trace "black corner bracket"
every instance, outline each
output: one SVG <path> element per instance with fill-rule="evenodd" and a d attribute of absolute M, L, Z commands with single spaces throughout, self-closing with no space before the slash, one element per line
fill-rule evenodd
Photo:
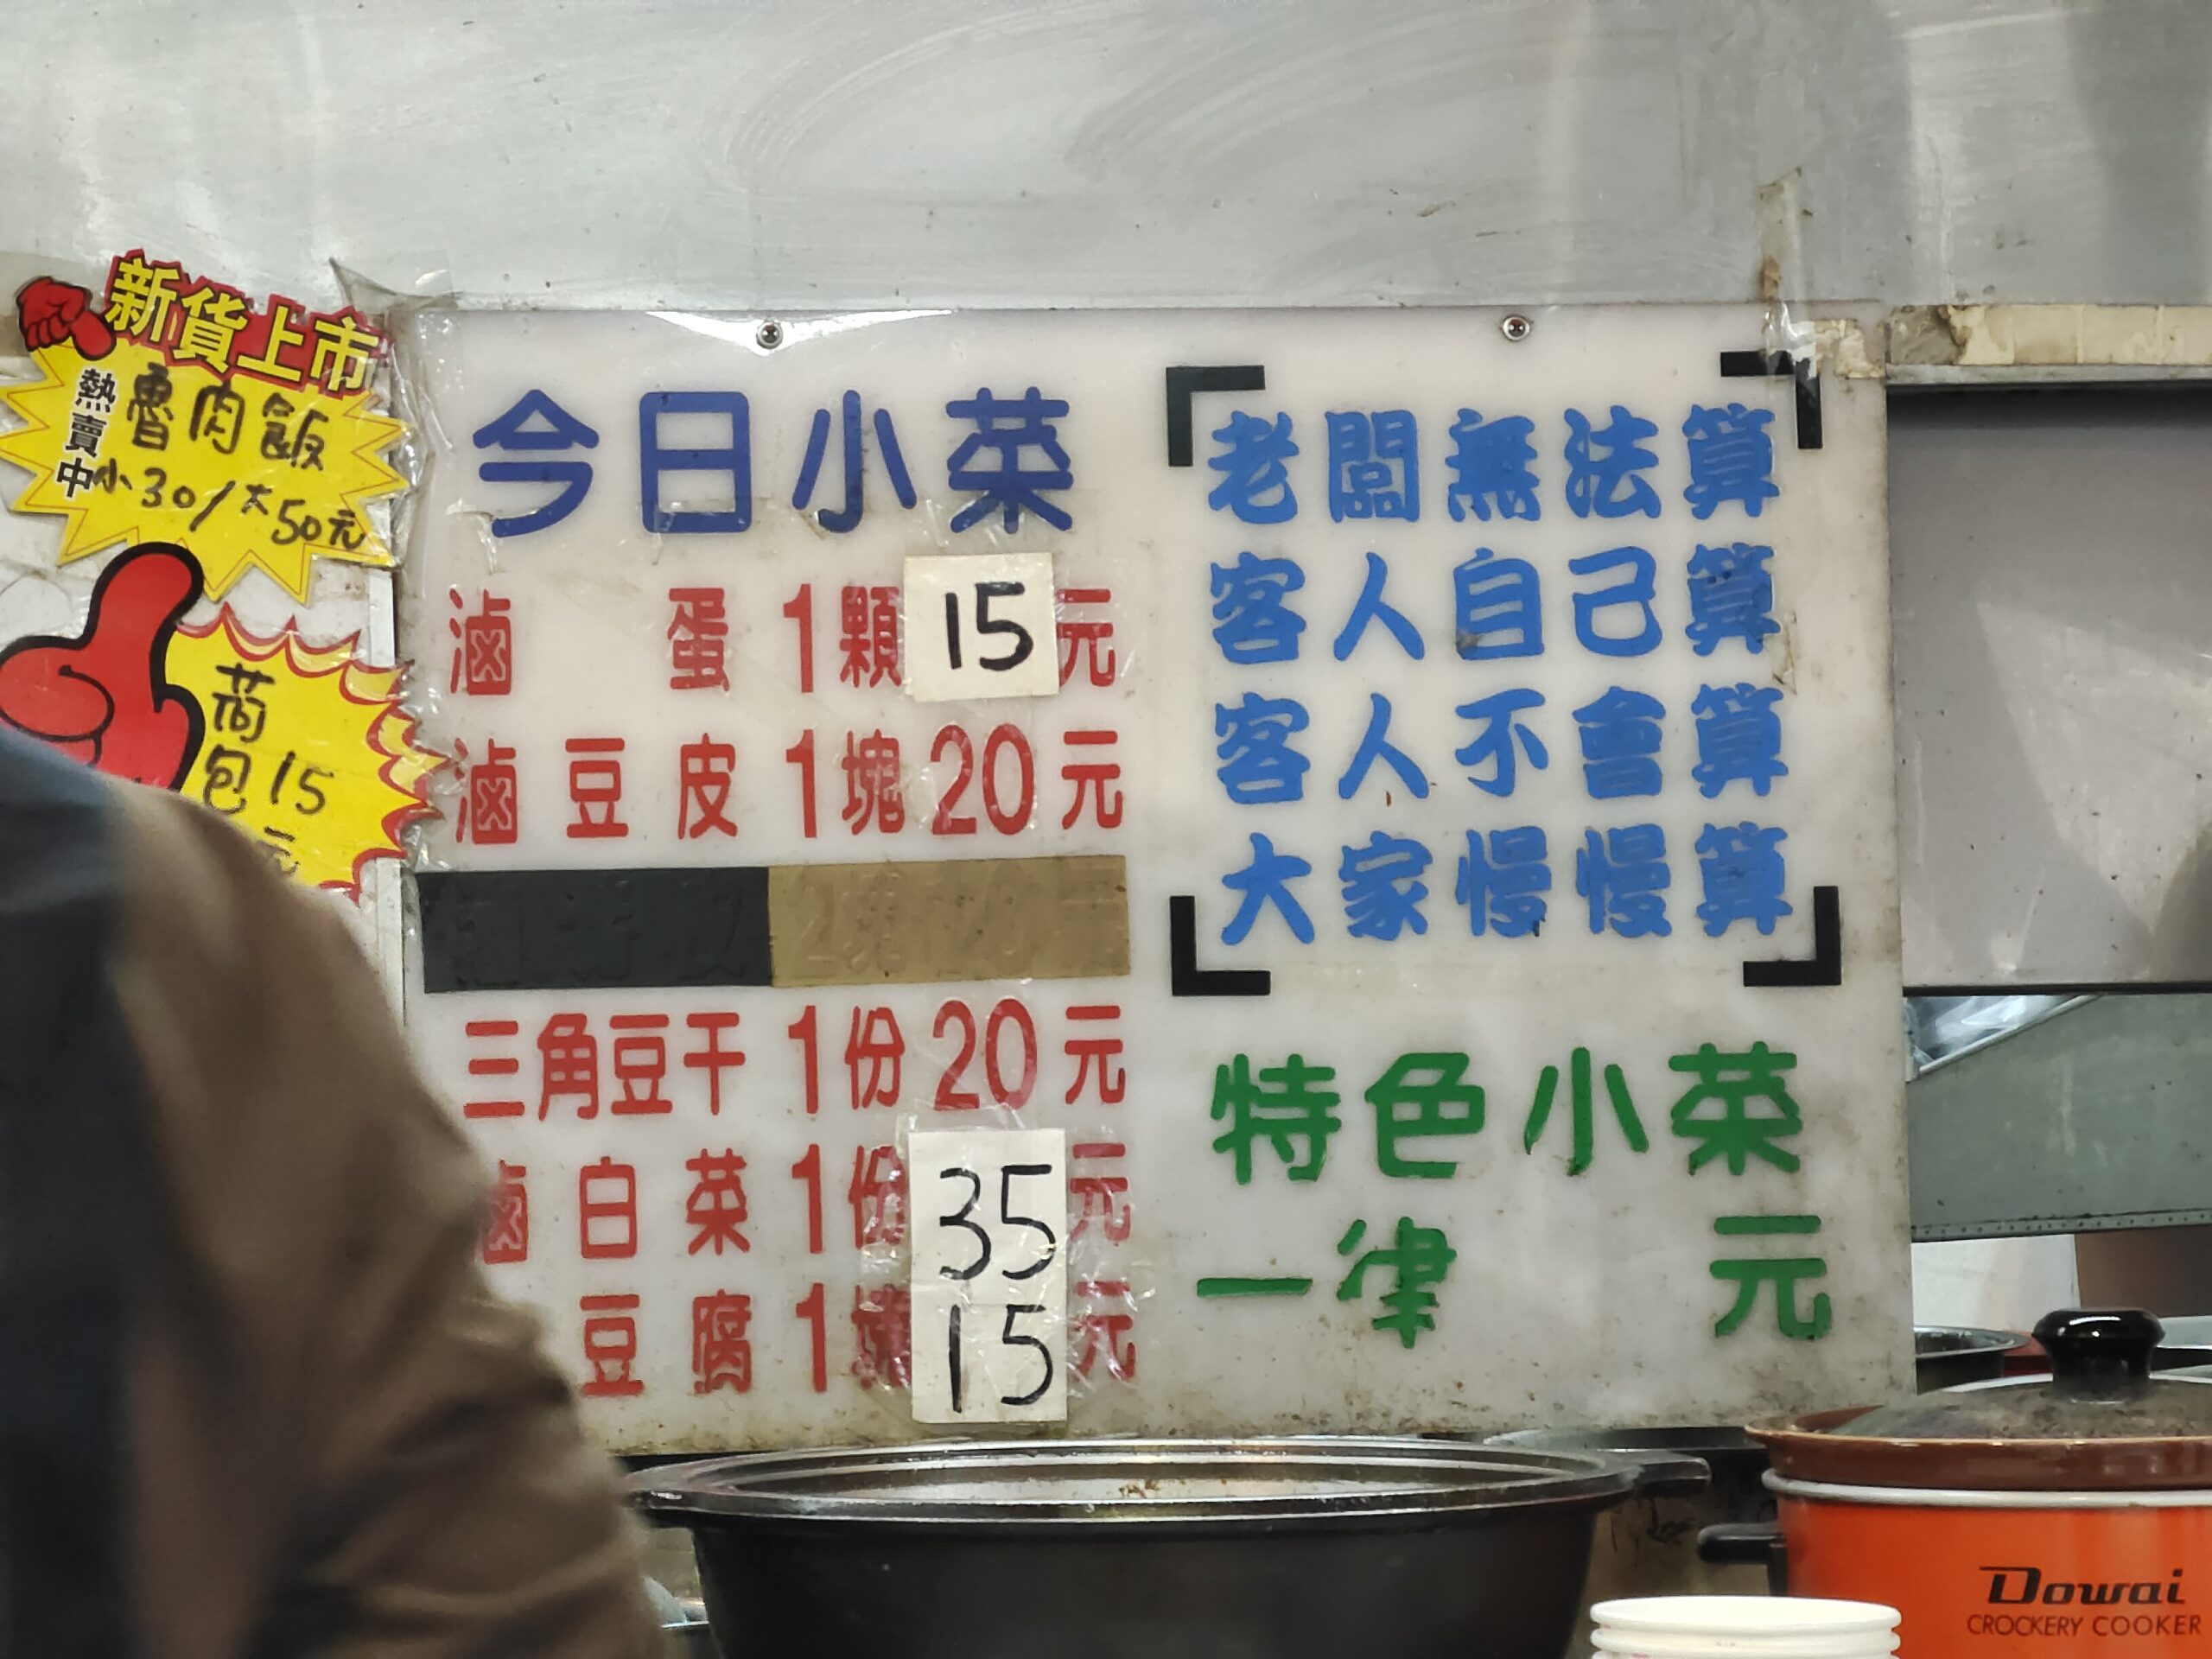
<path fill-rule="evenodd" d="M 1796 447 L 1800 449 L 1820 449 L 1823 444 L 1821 386 L 1817 366 L 1809 354 L 1800 358 L 1785 352 L 1728 351 L 1719 353 L 1719 373 L 1725 378 L 1789 377 L 1794 382 L 1796 398 Z"/>
<path fill-rule="evenodd" d="M 1172 895 L 1169 899 L 1171 977 L 1172 995 L 1176 997 L 1264 997 L 1271 995 L 1272 974 L 1267 969 L 1201 969 L 1197 962 L 1195 899 L 1190 895 Z"/>
<path fill-rule="evenodd" d="M 1839 887 L 1821 885 L 1813 889 L 1814 950 L 1811 958 L 1749 961 L 1742 963 L 1742 983 L 1751 988 L 1831 988 L 1842 983 L 1842 941 Z"/>
<path fill-rule="evenodd" d="M 1165 376 L 1167 462 L 1171 467 L 1190 467 L 1193 463 L 1193 397 L 1198 393 L 1262 391 L 1267 384 L 1263 365 L 1179 365 L 1166 367 Z"/>

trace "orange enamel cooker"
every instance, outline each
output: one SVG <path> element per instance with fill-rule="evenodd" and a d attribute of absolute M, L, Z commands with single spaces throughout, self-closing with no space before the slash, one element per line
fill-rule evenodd
<path fill-rule="evenodd" d="M 2054 1313 L 2035 1332 L 2052 1359 L 2051 1376 L 1928 1394 L 1880 1408 L 1816 1413 L 1751 1430 L 1769 1448 L 1778 1516 L 1772 1528 L 1712 1528 L 1700 1544 L 1710 1560 L 1773 1551 L 1789 1594 L 1883 1603 L 1899 1610 L 1903 1653 L 1972 1659 L 2063 1655 L 2068 1659 L 2212 1659 L 2212 1384 L 2152 1375 L 2152 1359 L 2163 1332 L 2151 1314 L 2132 1311 Z"/>

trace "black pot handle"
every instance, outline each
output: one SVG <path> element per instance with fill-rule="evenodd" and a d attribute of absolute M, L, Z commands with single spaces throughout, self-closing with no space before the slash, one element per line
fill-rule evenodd
<path fill-rule="evenodd" d="M 1770 1593 L 1777 1596 L 1788 1594 L 1787 1552 L 1783 1531 L 1777 1522 L 1718 1523 L 1702 1529 L 1696 1541 L 1699 1559 L 1710 1565 L 1745 1565 L 1762 1567 L 1766 1570 Z"/>
<path fill-rule="evenodd" d="M 2138 1309 L 2074 1310 L 2054 1312 L 2038 1323 L 2033 1333 L 2050 1358 L 2056 1388 L 2067 1393 L 2103 1393 L 2139 1384 L 2152 1372 L 2156 1349 L 2164 1336 L 2162 1324 L 2149 1313 Z"/>
<path fill-rule="evenodd" d="M 1690 1455 L 1654 1455 L 1638 1458 L 1635 1492 L 1638 1497 L 1686 1497 L 1700 1493 L 1711 1486 L 1712 1471 L 1705 1460 Z"/>

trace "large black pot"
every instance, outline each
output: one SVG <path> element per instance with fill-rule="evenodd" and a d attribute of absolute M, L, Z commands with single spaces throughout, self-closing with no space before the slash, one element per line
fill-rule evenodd
<path fill-rule="evenodd" d="M 1597 1516 L 1639 1491 L 1701 1483 L 1700 1465 L 1545 1453 L 1420 1440 L 1305 1437 L 1230 1440 L 979 1443 L 753 1455 L 651 1470 L 632 1478 L 635 1498 L 652 1519 L 691 1529 L 713 1631 L 728 1658 L 970 1659 L 1061 1652 L 1092 1659 L 1427 1659 L 1467 1653 L 1494 1659 L 1560 1659 L 1571 1640 Z"/>

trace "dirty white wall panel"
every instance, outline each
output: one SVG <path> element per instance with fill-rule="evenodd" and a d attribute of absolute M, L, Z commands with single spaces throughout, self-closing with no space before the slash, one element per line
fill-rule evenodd
<path fill-rule="evenodd" d="M 2212 444 L 2212 395 L 2191 390 L 2048 390 L 1893 396 L 1890 464 L 1899 793 L 1907 985 L 1927 988 L 2212 983 L 2212 555 L 2204 531 L 2202 458 Z"/>
<path fill-rule="evenodd" d="M 1771 254 L 1784 294 L 1857 300 L 2206 298 L 2212 7 L 2177 0 L 1307 0 L 1290 5 L 1239 0 L 670 0 L 639 4 L 526 0 L 141 3 L 1 7 L 0 250 L 91 257 L 145 241 L 258 290 L 291 288 L 332 255 L 397 286 L 441 269 L 465 297 L 595 305 L 894 307 L 908 304 L 1323 303 L 1751 299 Z"/>

